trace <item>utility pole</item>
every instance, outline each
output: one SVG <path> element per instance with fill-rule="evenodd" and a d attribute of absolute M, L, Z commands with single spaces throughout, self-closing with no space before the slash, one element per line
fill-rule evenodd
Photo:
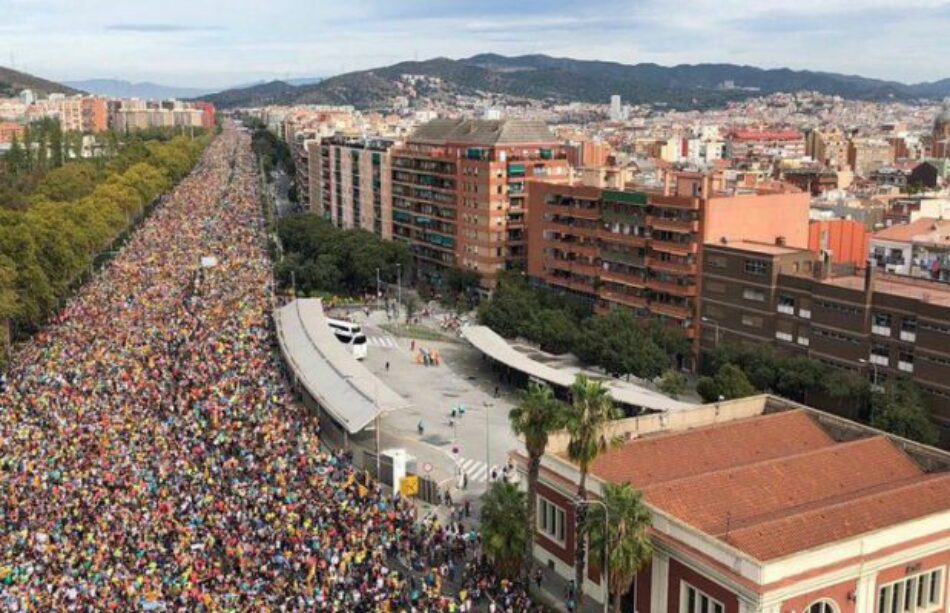
<path fill-rule="evenodd" d="M 397 313 L 396 315 L 397 323 L 401 312 L 401 264 L 397 262 L 396 264 L 397 272 Z"/>

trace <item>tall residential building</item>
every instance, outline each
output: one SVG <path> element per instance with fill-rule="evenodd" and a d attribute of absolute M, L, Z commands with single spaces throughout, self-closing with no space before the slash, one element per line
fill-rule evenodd
<path fill-rule="evenodd" d="M 310 168 L 316 166 L 317 174 L 311 174 L 311 210 L 329 219 L 338 227 L 345 229 L 361 228 L 371 232 L 383 239 L 393 238 L 393 189 L 392 156 L 395 142 L 387 139 L 335 136 L 322 139 L 317 146 L 311 145 Z"/>
<path fill-rule="evenodd" d="M 840 130 L 836 128 L 831 130 L 812 130 L 808 135 L 806 143 L 806 154 L 819 163 L 831 169 L 840 169 L 848 166 L 848 148 L 849 142 L 847 136 Z"/>
<path fill-rule="evenodd" d="M 539 178 L 559 182 L 568 181 L 569 165 L 565 149 L 542 121 L 509 119 L 498 121 L 458 119 L 437 119 L 420 126 L 403 146 L 393 152 L 393 238 L 409 242 L 417 260 L 419 271 L 437 281 L 447 268 L 457 267 L 479 272 L 487 289 L 493 287 L 498 271 L 524 267 L 526 255 L 525 220 L 529 179 Z"/>
<path fill-rule="evenodd" d="M 832 367 L 865 373 L 878 386 L 890 378 L 909 377 L 919 385 L 929 404 L 933 421 L 941 428 L 944 444 L 950 443 L 950 287 L 945 283 L 885 273 L 873 268 L 835 265 L 810 251 L 748 241 L 706 244 L 703 268 L 701 349 L 708 351 L 720 344 L 767 344 L 788 355 L 810 357 Z"/>
<path fill-rule="evenodd" d="M 610 119 L 613 121 L 623 121 L 623 116 L 622 101 L 620 95 L 612 95 L 610 101 Z"/>
<path fill-rule="evenodd" d="M 869 138 L 852 139 L 849 145 L 848 162 L 855 174 L 862 177 L 869 177 L 875 170 L 894 163 L 894 148 L 887 140 Z"/>
<path fill-rule="evenodd" d="M 932 134 L 932 157 L 937 158 L 950 158 L 950 101 L 945 101 L 942 110 L 935 119 Z"/>
<path fill-rule="evenodd" d="M 790 191 L 774 190 L 724 191 L 721 175 L 681 172 L 667 174 L 663 190 L 652 191 L 614 190 L 578 185 L 532 184 L 528 226 L 529 244 L 527 272 L 533 281 L 592 302 L 597 310 L 624 308 L 682 330 L 688 338 L 697 339 L 703 246 L 707 242 L 745 238 L 807 247 L 809 195 L 789 186 Z M 682 356 L 683 366 L 690 367 L 699 347 L 694 343 L 694 355 Z"/>
<path fill-rule="evenodd" d="M 82 98 L 81 105 L 81 120 L 83 131 L 87 132 L 98 133 L 108 130 L 108 109 L 106 99 L 94 97 Z"/>

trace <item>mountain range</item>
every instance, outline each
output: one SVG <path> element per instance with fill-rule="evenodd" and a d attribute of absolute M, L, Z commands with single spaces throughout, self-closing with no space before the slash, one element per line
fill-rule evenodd
<path fill-rule="evenodd" d="M 612 94 L 620 94 L 625 102 L 635 104 L 658 103 L 677 108 L 703 108 L 762 94 L 808 90 L 853 99 L 870 100 L 940 98 L 950 95 L 950 79 L 910 85 L 898 82 L 825 72 L 767 69 L 731 64 L 706 64 L 666 67 L 650 63 L 630 65 L 613 62 L 578 60 L 537 55 L 510 57 L 494 54 L 483 54 L 457 60 L 438 58 L 343 74 L 311 84 L 296 85 L 281 80 L 223 91 L 204 98 L 223 108 L 259 106 L 269 104 L 351 104 L 362 110 L 387 107 L 394 97 L 403 94 L 398 84 L 401 75 L 408 74 L 441 78 L 442 84 L 438 91 L 426 94 L 469 94 L 479 92 L 534 99 L 606 103 Z M 726 82 L 732 82 L 733 88 L 721 87 Z"/>
<path fill-rule="evenodd" d="M 182 98 L 195 98 L 217 91 L 213 88 L 193 88 L 163 85 L 150 82 L 131 82 L 126 80 L 112 79 L 87 79 L 89 80 L 65 81 L 65 85 L 93 94 L 104 96 L 122 98 L 157 99 Z"/>
<path fill-rule="evenodd" d="M 38 96 L 45 96 L 51 93 L 61 93 L 69 95 L 80 93 L 77 89 L 8 68 L 0 66 L 0 97 L 15 96 L 25 89 L 33 90 Z"/>

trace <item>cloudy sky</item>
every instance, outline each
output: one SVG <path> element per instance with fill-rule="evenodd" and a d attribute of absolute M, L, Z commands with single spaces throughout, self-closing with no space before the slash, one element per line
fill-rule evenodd
<path fill-rule="evenodd" d="M 719 62 L 833 71 L 912 82 L 950 77 L 950 0 L 628 0 L 0 0 L 0 63 L 53 79 L 117 78 L 204 87 L 220 87 L 259 79 L 330 75 L 408 60 L 445 56 L 456 58 L 487 52 L 510 54 L 540 53 L 577 58 L 665 64 Z"/>

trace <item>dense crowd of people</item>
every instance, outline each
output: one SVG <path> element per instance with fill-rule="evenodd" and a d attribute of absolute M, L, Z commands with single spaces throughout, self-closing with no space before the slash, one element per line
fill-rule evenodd
<path fill-rule="evenodd" d="M 458 525 L 446 528 L 433 521 L 417 522 L 411 501 L 387 496 L 344 455 L 321 451 L 315 421 L 294 404 L 276 362 L 270 321 L 273 287 L 259 200 L 259 181 L 247 134 L 230 127 L 209 146 L 201 162 L 133 236 L 110 265 L 70 301 L 50 325 L 15 355 L 0 398 L 0 609 L 11 611 L 285 611 L 459 611 L 490 607 L 499 611 L 524 611 L 530 606 L 520 588 L 495 578 L 480 556 L 478 537 Z M 446 578 L 459 587 L 452 597 L 442 595 Z"/>

